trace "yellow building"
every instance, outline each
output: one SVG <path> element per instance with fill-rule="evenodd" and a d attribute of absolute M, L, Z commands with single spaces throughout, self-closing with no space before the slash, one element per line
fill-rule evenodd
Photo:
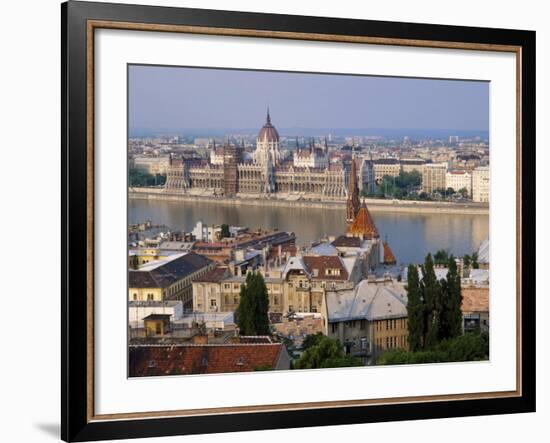
<path fill-rule="evenodd" d="M 146 336 L 162 336 L 169 332 L 170 332 L 170 314 L 151 314 L 143 319 Z"/>
<path fill-rule="evenodd" d="M 129 296 L 129 301 L 154 302 L 169 300 L 180 300 L 186 310 L 192 308 L 192 280 L 204 274 L 214 267 L 213 262 L 203 256 L 190 252 L 183 254 L 174 254 L 163 260 L 156 260 L 148 263 L 137 269 L 130 269 L 128 278 Z"/>

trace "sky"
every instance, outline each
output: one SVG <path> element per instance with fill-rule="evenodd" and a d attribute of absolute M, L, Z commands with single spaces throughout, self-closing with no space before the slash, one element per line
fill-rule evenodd
<path fill-rule="evenodd" d="M 278 128 L 329 128 L 367 129 L 371 128 L 394 129 L 422 129 L 474 131 L 488 131 L 489 119 L 489 82 L 306 73 L 131 65 L 129 69 L 129 132 L 166 130 L 181 131 L 219 129 L 235 130 L 261 127 L 265 123 L 266 108 L 269 107 L 273 124 Z"/>

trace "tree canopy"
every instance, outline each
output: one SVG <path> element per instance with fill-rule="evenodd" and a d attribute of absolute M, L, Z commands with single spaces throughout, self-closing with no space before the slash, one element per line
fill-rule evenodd
<path fill-rule="evenodd" d="M 382 365 L 411 364 L 449 362 L 476 361 L 487 360 L 489 356 L 489 338 L 487 333 L 482 333 L 473 331 L 454 338 L 444 340 L 432 349 L 413 352 L 409 352 L 399 349 L 387 351 L 378 358 L 377 364 Z"/>
<path fill-rule="evenodd" d="M 321 334 L 309 335 L 304 342 L 308 342 L 308 347 L 294 364 L 294 369 L 305 369 L 328 368 L 359 366 L 363 365 L 360 359 L 345 354 L 338 341 Z"/>
<path fill-rule="evenodd" d="M 267 289 L 263 276 L 259 273 L 249 273 L 246 278 L 245 284 L 241 285 L 239 306 L 236 313 L 237 317 L 237 323 L 241 335 L 268 335 L 271 333 L 268 314 L 269 306 L 269 301 Z"/>
<path fill-rule="evenodd" d="M 162 174 L 150 174 L 140 169 L 134 168 L 130 168 L 128 175 L 128 185 L 131 187 L 139 187 L 160 186 L 164 185 L 166 181 L 166 175 Z"/>

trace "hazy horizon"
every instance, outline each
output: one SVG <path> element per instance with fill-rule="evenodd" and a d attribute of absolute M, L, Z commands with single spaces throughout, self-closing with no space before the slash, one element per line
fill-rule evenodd
<path fill-rule="evenodd" d="M 331 132 L 335 135 L 352 135 L 383 135 L 376 132 L 413 136 L 424 132 L 487 135 L 489 127 L 489 83 L 484 81 L 427 79 L 308 73 L 135 65 L 130 65 L 128 71 L 128 114 L 130 135 L 165 132 L 172 133 L 185 131 L 193 133 L 256 132 L 265 122 L 266 110 L 269 106 L 272 122 L 281 133 L 311 135 Z"/>

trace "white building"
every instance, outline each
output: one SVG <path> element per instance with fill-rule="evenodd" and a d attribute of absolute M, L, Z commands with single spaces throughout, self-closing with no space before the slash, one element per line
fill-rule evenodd
<path fill-rule="evenodd" d="M 211 152 L 210 155 L 210 160 L 211 164 L 216 165 L 223 165 L 224 163 L 224 149 L 222 148 L 216 148 L 214 144 L 214 147 Z"/>
<path fill-rule="evenodd" d="M 466 171 L 459 171 L 457 170 L 453 171 L 448 171 L 446 175 L 446 188 L 452 188 L 456 193 L 462 189 L 466 189 L 468 197 L 472 196 L 471 195 L 472 189 L 472 177 L 470 173 Z"/>
<path fill-rule="evenodd" d="M 133 162 L 134 168 L 142 170 L 152 175 L 159 174 L 165 174 L 169 166 L 169 156 L 145 156 L 142 155 L 134 157 Z"/>
<path fill-rule="evenodd" d="M 318 148 L 312 148 L 310 149 L 303 149 L 298 151 L 294 153 L 293 159 L 293 163 L 294 167 L 313 168 L 328 168 L 328 155 L 322 150 Z"/>
<path fill-rule="evenodd" d="M 177 321 L 183 317 L 183 305 L 182 301 L 171 300 L 167 301 L 129 301 L 128 321 L 131 328 L 143 328 L 144 324 L 143 319 L 152 314 L 167 314 L 171 316 L 170 319 L 171 322 Z"/>
<path fill-rule="evenodd" d="M 211 241 L 215 241 L 219 236 L 221 232 L 221 226 L 209 226 L 200 219 L 196 224 L 192 231 L 192 233 L 196 240 L 206 242 Z"/>
<path fill-rule="evenodd" d="M 475 202 L 489 202 L 490 186 L 490 170 L 489 166 L 485 166 L 481 167 L 478 167 L 472 171 L 472 200 Z"/>

